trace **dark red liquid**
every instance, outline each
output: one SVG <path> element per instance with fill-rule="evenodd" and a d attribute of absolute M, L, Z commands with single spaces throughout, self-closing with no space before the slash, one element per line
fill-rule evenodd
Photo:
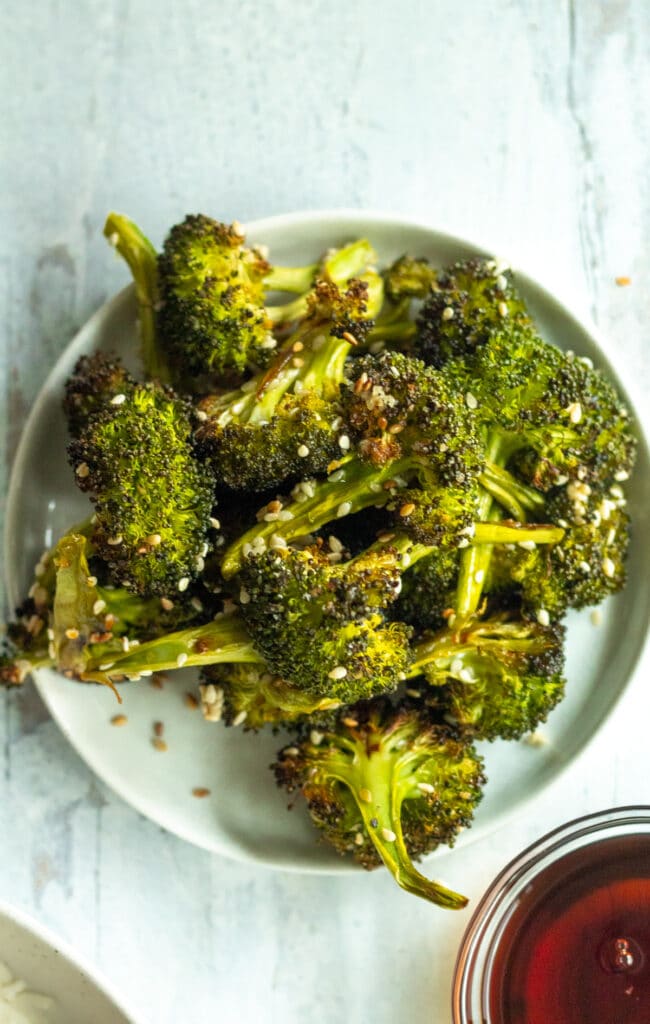
<path fill-rule="evenodd" d="M 565 856 L 539 874 L 522 894 L 501 938 L 492 971 L 489 988 L 490 1020 L 497 1024 L 650 1024 L 650 837 L 640 835 L 602 840 Z"/>

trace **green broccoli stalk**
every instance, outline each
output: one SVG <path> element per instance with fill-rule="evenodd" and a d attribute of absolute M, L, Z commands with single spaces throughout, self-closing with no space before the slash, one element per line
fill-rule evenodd
<path fill-rule="evenodd" d="M 446 720 L 461 726 L 477 739 L 515 739 L 536 728 L 563 697 L 565 685 L 563 674 L 564 656 L 563 643 L 565 631 L 559 623 L 544 624 L 523 619 L 517 610 L 495 614 L 473 622 L 459 632 L 444 629 L 414 645 L 414 660 L 408 674 L 412 677 L 424 674 L 427 683 L 436 689 L 424 694 L 428 703 L 443 710 Z"/>
<path fill-rule="evenodd" d="M 473 811 L 479 801 L 484 780 L 481 761 L 470 743 L 448 728 L 434 724 L 424 710 L 416 710 L 403 705 L 393 709 L 388 701 L 380 699 L 341 712 L 334 728 L 321 731 L 283 748 L 274 767 L 277 783 L 290 793 L 302 791 L 315 825 L 340 854 L 350 854 L 367 869 L 383 862 L 403 889 L 448 909 L 460 909 L 467 904 L 466 898 L 421 875 L 411 862 L 442 844 L 452 845 L 459 831 L 470 824 Z"/>

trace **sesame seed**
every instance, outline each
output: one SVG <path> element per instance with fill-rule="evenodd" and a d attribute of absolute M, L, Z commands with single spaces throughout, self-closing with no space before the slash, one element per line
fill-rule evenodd
<path fill-rule="evenodd" d="M 152 745 L 154 749 L 160 752 L 164 752 L 168 750 L 168 746 L 166 742 L 162 739 L 158 737 L 154 737 L 152 740 Z"/>
<path fill-rule="evenodd" d="M 343 666 L 337 666 L 328 673 L 328 678 L 335 680 L 339 680 L 345 678 L 347 675 L 347 669 Z"/>
<path fill-rule="evenodd" d="M 99 665 L 99 670 L 103 672 L 110 670 L 114 666 L 115 662 L 111 661 L 112 662 L 104 663 Z"/>
<path fill-rule="evenodd" d="M 351 512 L 352 506 L 351 502 L 345 501 L 338 506 L 337 511 L 337 517 L 340 518 L 347 516 Z"/>
<path fill-rule="evenodd" d="M 123 726 L 127 724 L 128 720 L 127 716 L 123 714 L 117 714 L 111 718 L 111 724 L 118 727 Z"/>
<path fill-rule="evenodd" d="M 164 611 L 171 611 L 174 607 L 174 602 L 165 596 L 160 599 L 160 604 Z"/>
<path fill-rule="evenodd" d="M 74 640 L 78 639 L 79 635 L 79 631 L 75 628 L 68 628 L 65 632 L 65 636 L 70 640 Z"/>
<path fill-rule="evenodd" d="M 195 418 L 201 422 L 204 422 L 208 420 L 208 414 L 203 410 L 195 410 Z"/>
<path fill-rule="evenodd" d="M 347 434 L 342 434 L 338 440 L 339 447 L 343 450 L 348 450 L 350 447 L 350 440 Z"/>
<path fill-rule="evenodd" d="M 147 544 L 153 547 L 159 546 L 162 542 L 162 538 L 160 534 L 156 533 L 151 533 L 153 534 L 148 535 L 146 539 Z"/>
<path fill-rule="evenodd" d="M 244 723 L 247 717 L 247 710 L 242 710 L 233 718 L 232 723 L 233 726 L 238 726 Z"/>
<path fill-rule="evenodd" d="M 287 549 L 287 544 L 284 538 L 277 534 L 271 536 L 269 543 L 269 547 L 274 550 Z"/>
<path fill-rule="evenodd" d="M 328 539 L 328 543 L 331 551 L 335 553 L 339 553 L 343 551 L 343 545 L 339 539 L 332 535 Z"/>
<path fill-rule="evenodd" d="M 291 361 L 294 368 L 299 369 L 304 365 L 304 359 L 299 356 L 294 356 Z"/>
<path fill-rule="evenodd" d="M 372 803 L 373 798 L 372 793 L 368 788 L 361 788 L 359 791 L 359 797 L 363 802 L 368 803 Z"/>
<path fill-rule="evenodd" d="M 178 583 L 178 588 L 179 592 L 184 592 L 188 588 L 190 581 L 189 577 L 182 577 Z"/>
<path fill-rule="evenodd" d="M 463 666 L 463 660 L 459 657 L 455 657 L 452 661 L 450 667 L 450 672 L 454 675 L 458 674 L 462 670 Z"/>
<path fill-rule="evenodd" d="M 625 287 L 631 285 L 631 277 L 624 275 L 615 277 L 615 282 L 617 286 L 621 287 Z"/>
<path fill-rule="evenodd" d="M 301 444 L 297 449 L 297 455 L 302 458 L 306 458 L 309 454 L 309 449 L 306 444 Z"/>
<path fill-rule="evenodd" d="M 472 392 L 467 392 L 465 396 L 465 401 L 468 408 L 473 410 L 478 407 L 478 401 Z"/>
<path fill-rule="evenodd" d="M 507 287 L 507 279 L 504 274 L 499 274 L 496 279 L 495 283 L 498 290 L 505 291 Z"/>
<path fill-rule="evenodd" d="M 279 517 L 279 512 L 266 512 L 262 518 L 264 522 L 273 522 L 278 521 Z"/>
<path fill-rule="evenodd" d="M 580 402 L 574 402 L 569 405 L 566 410 L 569 416 L 570 423 L 577 424 L 582 420 L 582 408 Z"/>
<path fill-rule="evenodd" d="M 153 729 L 154 735 L 159 737 L 163 735 L 164 729 L 164 725 L 161 721 L 156 721 L 153 725 Z"/>
<path fill-rule="evenodd" d="M 485 576 L 485 571 L 482 569 L 478 569 L 474 574 L 474 580 L 477 584 L 481 584 L 484 580 Z"/>
<path fill-rule="evenodd" d="M 449 306 L 445 306 L 442 312 L 441 317 L 443 321 L 448 321 L 454 318 L 455 313 L 453 308 Z"/>
<path fill-rule="evenodd" d="M 188 655 L 184 652 L 180 652 L 176 659 L 176 664 L 178 668 L 182 668 L 186 663 L 188 659 Z"/>
<path fill-rule="evenodd" d="M 471 683 L 475 682 L 475 678 L 473 672 L 467 668 L 463 668 L 458 674 L 459 680 L 466 683 Z"/>
<path fill-rule="evenodd" d="M 430 783 L 424 782 L 417 783 L 417 788 L 422 792 L 426 794 L 433 794 L 435 791 L 434 787 Z"/>
<path fill-rule="evenodd" d="M 318 746 L 322 741 L 324 737 L 324 733 L 317 731 L 319 730 L 312 729 L 310 733 L 310 740 L 313 745 Z"/>
<path fill-rule="evenodd" d="M 508 314 L 508 307 L 506 301 L 500 301 L 497 306 L 498 312 L 500 316 L 505 318 Z"/>
<path fill-rule="evenodd" d="M 609 531 L 606 540 L 606 546 L 610 546 L 613 544 L 616 537 L 616 530 L 613 526 Z"/>
<path fill-rule="evenodd" d="M 184 696 L 184 703 L 187 708 L 191 710 L 196 710 L 198 707 L 198 701 L 196 697 L 191 693 L 187 692 Z"/>
<path fill-rule="evenodd" d="M 122 650 L 126 653 L 128 653 L 130 649 L 130 642 L 127 636 L 122 636 L 121 641 Z"/>
<path fill-rule="evenodd" d="M 196 787 L 192 789 L 192 795 L 196 798 L 202 799 L 210 795 L 210 789 L 203 787 Z"/>
<path fill-rule="evenodd" d="M 526 736 L 525 741 L 530 747 L 539 748 L 548 745 L 549 742 L 545 735 L 539 731 L 534 731 Z"/>
<path fill-rule="evenodd" d="M 294 518 L 294 514 L 288 509 L 283 509 L 278 513 L 278 517 L 279 521 L 286 522 L 290 521 Z"/>
<path fill-rule="evenodd" d="M 247 605 L 250 601 L 250 596 L 247 590 L 243 586 L 239 593 L 239 600 L 240 604 Z"/>
<path fill-rule="evenodd" d="M 362 833 L 358 831 L 355 835 L 355 836 L 353 841 L 355 845 L 359 846 L 364 844 L 364 837 Z"/>
<path fill-rule="evenodd" d="M 107 538 L 107 543 L 111 546 L 119 546 L 123 540 L 122 535 L 118 535 Z"/>
<path fill-rule="evenodd" d="M 590 616 L 590 620 L 593 626 L 597 627 L 601 625 L 602 621 L 602 614 L 600 609 L 596 608 L 591 611 Z"/>
<path fill-rule="evenodd" d="M 209 522 L 210 526 L 214 529 L 219 530 L 221 526 L 219 519 L 216 518 L 211 516 L 210 518 L 209 516 Z"/>
<path fill-rule="evenodd" d="M 99 615 L 107 608 L 106 602 L 102 599 L 98 599 L 93 603 L 92 611 L 94 615 Z"/>
<path fill-rule="evenodd" d="M 536 548 L 536 542 L 531 540 L 526 541 L 522 541 L 518 542 L 518 546 L 523 549 L 529 551 L 534 551 Z"/>
<path fill-rule="evenodd" d="M 589 564 L 585 561 L 581 561 L 578 565 L 578 567 L 583 573 L 588 574 L 591 572 L 591 568 Z"/>
<path fill-rule="evenodd" d="M 539 624 L 545 627 L 550 625 L 550 616 L 548 611 L 544 608 L 539 608 L 536 613 L 536 617 Z"/>
<path fill-rule="evenodd" d="M 88 466 L 86 462 L 81 462 L 76 468 L 75 472 L 78 477 L 83 479 L 89 476 L 90 471 Z"/>
<path fill-rule="evenodd" d="M 381 830 L 381 835 L 384 840 L 388 842 L 394 842 L 397 838 L 395 833 L 391 830 L 383 826 Z"/>
<path fill-rule="evenodd" d="M 299 756 L 300 752 L 299 748 L 295 746 L 290 746 L 285 748 L 282 752 L 283 756 L 294 757 Z"/>
<path fill-rule="evenodd" d="M 620 470 L 615 474 L 614 479 L 618 482 L 623 482 L 629 479 L 629 475 L 628 471 L 624 470 Z"/>
<path fill-rule="evenodd" d="M 606 577 L 611 578 L 615 575 L 616 569 L 615 563 L 609 557 L 605 557 L 602 561 L 602 569 Z"/>
<path fill-rule="evenodd" d="M 212 683 L 201 686 L 201 693 L 203 702 L 209 705 L 216 703 L 218 698 L 218 692 L 216 687 Z"/>
<path fill-rule="evenodd" d="M 414 512 L 416 507 L 414 502 L 407 502 L 400 507 L 399 512 L 400 517 L 408 517 Z"/>
<path fill-rule="evenodd" d="M 116 394 L 111 400 L 110 404 L 115 405 L 113 406 L 118 406 L 124 403 L 127 397 L 123 394 Z"/>

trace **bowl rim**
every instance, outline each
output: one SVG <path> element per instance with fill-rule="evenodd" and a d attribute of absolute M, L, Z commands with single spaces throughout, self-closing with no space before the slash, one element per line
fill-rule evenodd
<path fill-rule="evenodd" d="M 602 841 L 615 837 L 619 830 L 628 826 L 642 826 L 642 831 L 650 840 L 650 805 L 638 804 L 613 807 L 582 815 L 560 825 L 545 833 L 514 856 L 499 872 L 488 886 L 475 909 L 463 935 L 456 959 L 452 977 L 451 1007 L 453 1024 L 469 1024 L 476 1020 L 491 1024 L 487 1002 L 487 978 L 499 937 L 498 932 L 522 886 L 574 849 L 580 849 L 592 845 L 600 836 Z"/>
<path fill-rule="evenodd" d="M 437 243 L 469 249 L 480 255 L 494 257 L 494 251 L 481 240 L 475 241 L 436 227 L 425 220 L 381 210 L 340 207 L 280 213 L 246 222 L 242 228 L 251 242 L 264 241 L 263 232 L 313 225 L 332 232 L 353 230 L 364 224 L 366 232 L 376 224 L 396 229 L 407 228 L 435 238 Z M 52 391 L 59 391 L 58 381 L 61 363 L 83 353 L 87 335 L 92 336 L 102 321 L 134 295 L 134 285 L 129 283 L 100 306 L 82 325 L 62 350 L 43 383 L 26 419 L 15 453 L 7 489 L 3 550 L 5 567 L 10 565 L 9 550 L 18 527 L 15 494 L 24 472 L 23 466 L 29 451 L 29 438 Z M 238 851 L 216 839 L 202 841 L 182 825 L 153 815 L 148 801 L 135 795 L 110 773 L 102 772 L 100 778 L 127 804 L 176 836 L 199 847 L 237 861 L 253 863 L 271 870 L 324 875 L 340 875 L 358 870 L 356 864 L 345 862 L 296 864 L 288 861 L 276 862 L 252 851 Z M 613 364 L 611 347 L 599 329 L 587 315 L 577 313 L 554 284 L 552 289 L 536 277 L 519 268 L 514 260 L 509 262 L 525 289 L 534 290 L 545 303 L 568 319 L 576 329 L 585 333 L 601 352 L 608 369 L 619 382 L 623 395 L 633 412 L 640 447 L 649 461 L 650 412 L 646 415 L 640 411 L 644 407 L 633 399 L 629 383 Z M 577 758 L 584 756 L 613 714 L 639 674 L 641 664 L 650 659 L 650 620 L 626 679 L 612 701 L 607 712 L 589 736 L 567 761 L 563 762 L 538 792 L 510 804 L 482 826 L 472 829 L 471 841 L 477 841 L 502 827 L 529 801 L 540 797 L 544 789 L 556 783 L 570 768 Z M 43 677 L 54 670 L 43 669 L 32 672 L 35 685 L 50 714 L 70 744 L 93 772 L 95 770 L 78 748 L 74 733 L 57 713 L 49 696 Z M 9 607 L 14 606 L 20 601 L 18 580 L 4 568 Z"/>
<path fill-rule="evenodd" d="M 4 919 L 17 925 L 29 934 L 48 946 L 51 954 L 56 957 L 62 957 L 71 966 L 78 970 L 113 1006 L 125 1019 L 128 1024 L 144 1024 L 143 1019 L 135 1015 L 132 1008 L 128 1007 L 116 992 L 114 987 L 97 967 L 83 954 L 74 949 L 68 941 L 62 939 L 52 930 L 23 909 L 0 898 L 0 920 Z M 26 979 L 29 988 L 31 983 Z M 4 954 L 0 957 L 4 960 Z"/>

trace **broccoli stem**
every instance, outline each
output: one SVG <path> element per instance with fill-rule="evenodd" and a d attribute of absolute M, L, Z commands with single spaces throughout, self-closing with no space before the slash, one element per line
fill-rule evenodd
<path fill-rule="evenodd" d="M 483 487 L 491 493 L 495 500 L 520 521 L 526 521 L 526 512 L 539 513 L 545 508 L 545 498 L 536 490 L 520 482 L 502 467 L 487 460 L 485 467 L 479 478 Z"/>
<path fill-rule="evenodd" d="M 119 680 L 123 676 L 132 677 L 180 668 L 225 663 L 251 663 L 265 665 L 264 659 L 253 648 L 244 626 L 237 614 L 223 616 L 207 624 L 170 633 L 157 639 L 140 644 L 127 652 L 100 657 L 90 654 L 81 678 L 86 681 L 106 682 Z"/>
<path fill-rule="evenodd" d="M 170 379 L 169 371 L 158 348 L 156 334 L 155 313 L 159 297 L 158 292 L 157 253 L 151 243 L 135 224 L 125 216 L 112 212 L 107 217 L 104 228 L 104 235 L 127 263 L 132 273 L 138 305 L 142 357 L 145 371 L 148 376 L 168 384 Z"/>
<path fill-rule="evenodd" d="M 309 290 L 312 285 L 318 270 L 318 263 L 303 267 L 295 267 L 273 266 L 264 279 L 264 285 L 267 290 L 275 290 L 301 294 Z"/>
<path fill-rule="evenodd" d="M 290 268 L 274 267 L 265 279 L 265 288 L 301 293 L 297 299 L 278 305 L 269 304 L 265 307 L 269 318 L 274 325 L 278 325 L 300 319 L 308 312 L 308 294 L 316 276 L 327 278 L 338 286 L 342 286 L 352 278 L 361 275 L 368 265 L 376 260 L 376 254 L 367 239 L 359 239 L 328 254 L 321 265 L 304 268 Z M 381 292 L 383 297 L 383 284 L 380 278 Z M 297 287 L 300 283 L 305 287 Z"/>
<path fill-rule="evenodd" d="M 237 539 L 226 551 L 221 566 L 222 575 L 228 580 L 239 571 L 246 551 L 252 546 L 260 543 L 259 538 L 269 542 L 273 536 L 280 537 L 285 543 L 310 534 L 330 522 L 372 506 L 382 506 L 391 498 L 390 489 L 385 486 L 396 476 L 411 472 L 416 468 L 416 461 L 412 456 L 399 459 L 381 468 L 351 456 L 326 480 L 316 484 L 314 496 L 302 501 L 295 501 L 287 508 L 292 514 L 292 518 L 283 522 L 259 523 Z"/>
<path fill-rule="evenodd" d="M 450 678 L 467 683 L 467 677 L 463 675 L 463 669 L 475 670 L 480 676 L 480 667 L 489 655 L 491 649 L 501 650 L 505 647 L 513 654 L 524 654 L 530 656 L 544 653 L 549 647 L 548 638 L 542 634 L 535 635 L 534 627 L 526 628 L 526 623 L 501 621 L 497 620 L 482 623 L 471 631 L 470 638 L 453 639 L 455 635 L 447 627 L 426 640 L 417 643 L 412 647 L 413 659 L 407 671 L 407 677 L 413 678 L 421 674 L 425 666 L 434 666 L 442 684 Z"/>
<path fill-rule="evenodd" d="M 347 787 L 354 798 L 362 817 L 366 832 L 382 861 L 403 889 L 446 909 L 462 909 L 467 903 L 467 898 L 422 875 L 412 863 L 405 844 L 401 823 L 402 783 L 412 784 L 413 775 L 418 766 L 419 756 L 406 748 L 389 771 L 379 752 L 370 757 L 357 743 L 338 738 L 351 758 L 335 757 L 327 760 L 327 774 Z M 363 801 L 359 794 L 364 790 L 372 796 L 371 802 Z"/>

